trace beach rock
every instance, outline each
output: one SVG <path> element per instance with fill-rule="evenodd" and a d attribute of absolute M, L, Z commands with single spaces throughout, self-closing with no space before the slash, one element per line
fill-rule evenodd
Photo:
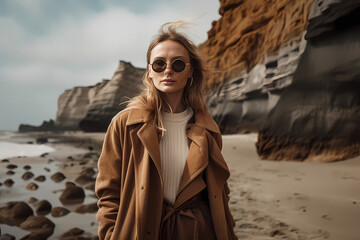
<path fill-rule="evenodd" d="M 1 162 L 5 163 L 6 162 L 10 162 L 9 159 L 2 159 Z"/>
<path fill-rule="evenodd" d="M 51 176 L 51 179 L 55 182 L 60 182 L 64 180 L 66 178 L 63 173 L 59 172 L 57 172 Z"/>
<path fill-rule="evenodd" d="M 24 132 L 41 131 L 54 131 L 58 130 L 55 125 L 55 121 L 51 119 L 48 121 L 43 121 L 43 122 L 40 126 L 36 126 L 25 124 L 20 124 L 19 128 L 18 129 L 19 132 Z"/>
<path fill-rule="evenodd" d="M 14 175 L 16 173 L 14 171 L 10 170 L 5 173 L 8 175 Z"/>
<path fill-rule="evenodd" d="M 49 168 L 45 167 L 44 169 L 46 172 L 50 172 L 51 170 Z"/>
<path fill-rule="evenodd" d="M 41 240 L 48 239 L 48 238 L 47 234 L 40 233 L 34 232 L 33 232 L 19 239 L 22 240 Z"/>
<path fill-rule="evenodd" d="M 15 236 L 11 235 L 7 233 L 5 234 L 1 234 L 0 232 L 0 240 L 15 240 L 16 239 Z"/>
<path fill-rule="evenodd" d="M 91 182 L 88 183 L 83 185 L 84 189 L 91 190 L 91 191 L 95 191 L 95 181 Z"/>
<path fill-rule="evenodd" d="M 37 138 L 36 141 L 37 144 L 41 144 L 48 143 L 48 139 L 44 137 L 39 137 L 41 138 Z"/>
<path fill-rule="evenodd" d="M 72 182 L 69 181 L 65 183 L 65 188 L 74 187 L 76 186 L 76 184 Z"/>
<path fill-rule="evenodd" d="M 60 239 L 63 240 L 77 239 L 77 237 L 78 237 L 84 233 L 85 231 L 81 229 L 77 228 L 73 228 L 69 230 L 61 235 Z"/>
<path fill-rule="evenodd" d="M 35 183 L 31 182 L 29 183 L 24 187 L 28 190 L 29 190 L 33 191 L 38 189 L 38 185 Z"/>
<path fill-rule="evenodd" d="M 78 186 L 75 186 L 67 185 L 65 190 L 62 193 L 59 198 L 62 204 L 65 205 L 78 203 L 82 203 L 84 201 L 85 195 L 84 189 Z"/>
<path fill-rule="evenodd" d="M 145 72 L 145 69 L 137 68 L 128 62 L 120 61 L 118 66 L 111 80 L 104 84 L 102 88 L 88 100 L 89 104 L 87 107 L 86 115 L 79 123 L 80 130 L 93 132 L 98 131 L 105 132 L 112 118 L 120 111 L 125 108 L 126 104 L 119 104 L 124 102 L 138 94 L 141 90 L 142 82 L 142 78 Z M 72 117 L 72 115 L 68 115 L 68 117 Z"/>
<path fill-rule="evenodd" d="M 86 204 L 80 206 L 75 209 L 75 212 L 80 213 L 96 213 L 98 210 L 97 202 L 94 203 Z"/>
<path fill-rule="evenodd" d="M 0 208 L 0 223 L 3 223 L 12 226 L 18 226 L 29 217 L 33 215 L 33 211 L 31 207 L 29 205 L 22 201 L 10 201 L 12 202 L 7 202 L 5 207 Z"/>
<path fill-rule="evenodd" d="M 22 176 L 21 178 L 26 181 L 32 178 L 34 175 L 32 172 L 25 172 Z"/>
<path fill-rule="evenodd" d="M 52 206 L 50 202 L 46 200 L 42 200 L 38 202 L 35 205 L 35 210 L 37 214 L 38 215 L 45 215 L 51 212 Z"/>
<path fill-rule="evenodd" d="M 49 155 L 49 153 L 44 153 L 40 155 L 40 157 L 44 157 L 43 158 Z"/>
<path fill-rule="evenodd" d="M 68 209 L 61 207 L 55 207 L 51 210 L 53 211 L 51 212 L 53 217 L 61 217 L 67 215 L 70 211 Z"/>
<path fill-rule="evenodd" d="M 14 183 L 15 182 L 11 179 L 6 179 L 3 183 L 4 185 L 8 187 L 12 187 L 12 186 Z"/>
<path fill-rule="evenodd" d="M 18 166 L 14 164 L 11 164 L 7 165 L 7 168 L 10 169 L 14 169 L 18 167 Z"/>
<path fill-rule="evenodd" d="M 35 178 L 33 179 L 36 181 L 40 182 L 44 182 L 46 179 L 47 178 L 43 175 L 40 175 Z"/>
<path fill-rule="evenodd" d="M 38 201 L 38 199 L 34 197 L 31 197 L 28 199 L 28 203 L 31 204 L 32 204 Z"/>
<path fill-rule="evenodd" d="M 52 235 L 55 227 L 55 225 L 52 221 L 47 218 L 43 216 L 29 216 L 26 220 L 20 224 L 20 228 L 35 234 L 41 235 L 46 238 Z M 31 238 L 26 238 L 29 239 Z"/>
<path fill-rule="evenodd" d="M 23 168 L 23 169 L 28 170 L 32 169 L 31 168 L 31 166 L 27 165 L 26 164 Z"/>
<path fill-rule="evenodd" d="M 95 178 L 89 177 L 86 175 L 82 175 L 78 176 L 75 180 L 75 182 L 81 185 L 84 185 L 88 183 L 96 181 L 95 180 Z"/>
<path fill-rule="evenodd" d="M 260 158 L 271 160 L 286 160 L 331 162 L 355 157 L 360 155 L 360 97 L 359 93 L 360 85 L 360 21 L 358 17 L 360 9 L 360 2 L 351 0 L 347 1 L 329 1 L 315 1 L 312 12 L 309 17 L 309 26 L 306 34 L 307 44 L 294 75 L 293 83 L 283 93 L 277 104 L 269 114 L 265 123 L 258 135 L 257 150 Z"/>

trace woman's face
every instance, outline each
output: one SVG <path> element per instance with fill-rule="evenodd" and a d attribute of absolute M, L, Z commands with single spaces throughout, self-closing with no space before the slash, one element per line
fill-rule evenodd
<path fill-rule="evenodd" d="M 192 76 L 192 72 L 190 64 L 186 64 L 184 70 L 180 72 L 177 72 L 172 69 L 172 63 L 174 60 L 181 59 L 186 63 L 190 63 L 190 57 L 187 50 L 180 43 L 170 40 L 166 40 L 158 44 L 152 49 L 150 57 L 150 63 L 148 66 L 149 76 L 152 80 L 156 88 L 160 91 L 168 95 L 175 94 L 181 96 L 189 78 Z M 163 60 L 166 64 L 166 68 L 161 72 L 155 72 L 151 65 L 157 60 Z"/>

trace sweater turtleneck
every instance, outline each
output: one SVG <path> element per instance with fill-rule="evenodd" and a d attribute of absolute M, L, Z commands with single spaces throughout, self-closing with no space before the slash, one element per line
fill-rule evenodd
<path fill-rule="evenodd" d="M 175 201 L 180 182 L 183 172 L 189 150 L 187 138 L 185 129 L 188 122 L 192 116 L 193 112 L 191 108 L 187 108 L 184 112 L 176 113 L 162 112 L 162 116 L 163 126 L 165 130 L 164 134 L 160 142 L 161 164 L 162 173 L 164 185 L 164 198 L 168 201 L 173 204 Z"/>

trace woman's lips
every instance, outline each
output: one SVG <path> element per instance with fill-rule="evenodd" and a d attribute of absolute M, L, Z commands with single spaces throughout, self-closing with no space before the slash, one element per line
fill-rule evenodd
<path fill-rule="evenodd" d="M 167 84 L 173 84 L 177 81 L 170 79 L 165 79 L 161 81 L 162 83 Z"/>

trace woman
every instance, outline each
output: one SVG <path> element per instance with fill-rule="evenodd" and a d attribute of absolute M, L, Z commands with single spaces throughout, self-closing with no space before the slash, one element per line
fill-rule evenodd
<path fill-rule="evenodd" d="M 233 229 L 234 222 L 228 207 L 229 193 L 227 182 L 229 170 L 221 154 L 221 137 L 218 127 L 209 114 L 203 99 L 202 91 L 203 73 L 202 65 L 195 46 L 183 35 L 175 31 L 177 23 L 170 23 L 163 26 L 148 48 L 147 57 L 147 68 L 144 78 L 145 90 L 138 96 L 132 99 L 126 108 L 112 119 L 107 131 L 98 165 L 99 170 L 95 190 L 99 198 L 98 205 L 99 239 L 217 239 L 236 239 Z"/>

